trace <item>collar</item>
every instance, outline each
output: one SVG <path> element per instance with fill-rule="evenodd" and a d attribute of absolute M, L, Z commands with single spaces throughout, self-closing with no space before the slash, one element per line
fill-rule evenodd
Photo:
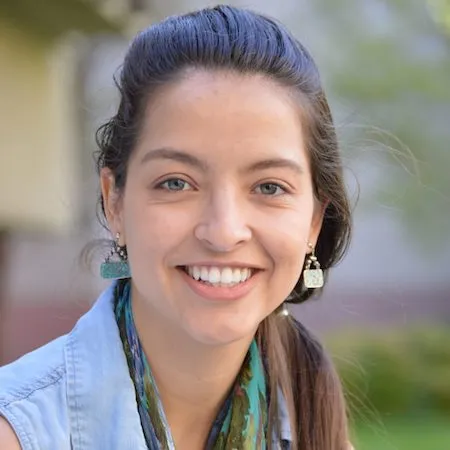
<path fill-rule="evenodd" d="M 115 284 L 114 283 L 102 293 L 92 308 L 78 322 L 72 332 L 68 335 L 66 347 L 67 381 L 67 398 L 70 420 L 73 425 L 72 445 L 74 450 L 85 450 L 95 448 L 112 448 L 128 450 L 147 450 L 136 405 L 135 390 L 130 376 L 113 310 L 113 296 Z M 115 430 L 114 442 L 105 430 Z"/>
<path fill-rule="evenodd" d="M 130 377 L 127 363 L 114 314 L 113 302 L 115 283 L 114 281 L 99 297 L 90 311 L 80 318 L 75 327 L 67 337 L 65 352 L 67 371 L 67 399 L 70 418 L 74 431 L 72 439 L 73 450 L 85 450 L 93 448 L 111 448 L 112 443 L 107 441 L 108 437 L 103 431 L 116 427 L 114 448 L 125 450 L 147 450 L 136 403 L 135 391 L 133 383 Z M 285 399 L 279 388 L 278 394 L 281 440 L 291 441 L 291 432 Z M 274 438 L 274 444 L 279 440 Z"/>

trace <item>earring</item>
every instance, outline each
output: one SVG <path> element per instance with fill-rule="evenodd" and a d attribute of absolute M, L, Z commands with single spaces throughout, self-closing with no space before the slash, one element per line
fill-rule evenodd
<path fill-rule="evenodd" d="M 308 256 L 305 267 L 303 273 L 303 282 L 305 287 L 309 289 L 319 288 L 323 287 L 324 283 L 323 272 L 320 267 L 320 265 L 315 254 L 315 250 L 312 244 L 308 242 L 311 252 Z M 314 269 L 310 269 L 313 264 Z"/>
<path fill-rule="evenodd" d="M 107 279 L 114 279 L 131 278 L 130 270 L 126 248 L 125 246 L 120 246 L 119 241 L 120 237 L 120 233 L 116 233 L 116 238 L 111 248 L 110 253 L 106 257 L 100 268 L 100 274 L 102 278 Z M 117 261 L 110 260 L 115 256 L 117 256 L 119 260 Z"/>
<path fill-rule="evenodd" d="M 278 314 L 281 316 L 289 316 L 290 313 L 288 308 L 286 304 L 287 303 L 283 303 L 282 307 Z"/>

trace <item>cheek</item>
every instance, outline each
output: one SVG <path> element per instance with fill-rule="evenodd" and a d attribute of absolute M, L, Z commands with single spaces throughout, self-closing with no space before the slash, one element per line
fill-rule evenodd
<path fill-rule="evenodd" d="M 311 227 L 312 207 L 310 208 L 303 208 L 301 211 L 294 209 L 277 214 L 265 222 L 264 233 L 265 237 L 264 242 L 267 251 L 271 257 L 278 275 L 290 284 L 295 284 L 300 276 L 304 263 L 305 255 L 308 250 L 307 244 L 310 236 Z"/>
<path fill-rule="evenodd" d="M 307 239 L 307 233 L 297 227 L 297 231 L 293 229 L 290 233 L 286 232 L 278 235 L 278 239 L 274 243 L 272 250 L 272 255 L 274 267 L 272 276 L 270 282 L 272 299 L 277 299 L 276 307 L 287 298 L 292 292 L 298 282 L 304 266 L 304 260 L 307 249 L 305 242 Z"/>
<path fill-rule="evenodd" d="M 170 251 L 170 248 L 175 246 L 186 237 L 192 225 L 189 222 L 189 216 L 184 212 L 172 207 L 169 212 L 166 206 L 161 204 L 149 203 L 146 198 L 142 195 L 137 194 L 133 195 L 130 188 L 129 195 L 124 197 L 123 219 L 124 223 L 124 231 L 127 244 L 129 248 L 130 258 L 132 253 L 143 255 L 145 258 L 150 259 L 157 254 Z"/>
<path fill-rule="evenodd" d="M 306 229 L 303 233 L 301 229 L 297 228 L 289 232 L 284 232 L 273 235 L 272 245 L 270 251 L 271 251 L 275 266 L 275 269 L 279 269 L 282 270 L 282 274 L 288 276 L 298 277 L 302 267 L 307 247 L 306 243 L 307 237 Z"/>
<path fill-rule="evenodd" d="M 306 250 L 311 228 L 312 208 L 305 208 L 300 211 L 292 209 L 279 214 L 275 214 L 265 223 L 267 238 L 271 240 L 275 246 L 275 251 L 281 255 L 285 255 L 286 258 L 296 258 L 303 255 Z"/>

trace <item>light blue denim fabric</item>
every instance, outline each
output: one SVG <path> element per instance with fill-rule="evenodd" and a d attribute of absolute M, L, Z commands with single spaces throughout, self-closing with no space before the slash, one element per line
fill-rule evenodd
<path fill-rule="evenodd" d="M 71 332 L 28 354 L 11 364 L 0 368 L 0 415 L 5 417 L 15 431 L 23 450 L 147 450 L 140 422 L 134 388 L 129 372 L 113 311 L 113 284 L 102 293 L 90 311 L 81 317 Z M 280 432 L 285 448 L 289 448 L 291 438 L 288 418 L 284 401 L 280 398 Z M 275 448 L 283 448 L 276 442 Z"/>

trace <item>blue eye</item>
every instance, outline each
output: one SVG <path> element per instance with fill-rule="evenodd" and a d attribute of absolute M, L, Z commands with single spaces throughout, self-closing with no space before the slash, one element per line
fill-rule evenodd
<path fill-rule="evenodd" d="M 168 191 L 183 191 L 188 190 L 192 188 L 189 183 L 184 180 L 177 178 L 173 178 L 164 181 L 157 186 L 158 188 L 167 190 Z"/>
<path fill-rule="evenodd" d="M 283 187 L 278 184 L 274 183 L 261 183 L 257 188 L 261 194 L 268 196 L 277 196 L 286 193 L 286 191 Z"/>

